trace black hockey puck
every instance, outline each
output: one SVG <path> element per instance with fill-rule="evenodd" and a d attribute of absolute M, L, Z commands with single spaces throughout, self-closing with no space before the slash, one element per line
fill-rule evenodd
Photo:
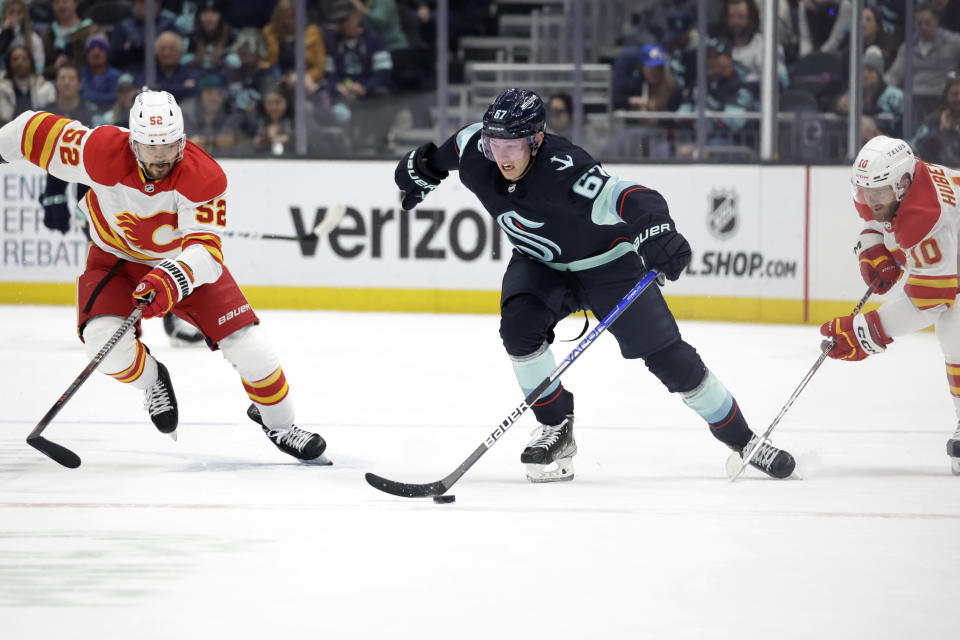
<path fill-rule="evenodd" d="M 455 495 L 442 495 L 434 496 L 433 499 L 434 503 L 443 504 L 452 503 L 456 501 Z"/>

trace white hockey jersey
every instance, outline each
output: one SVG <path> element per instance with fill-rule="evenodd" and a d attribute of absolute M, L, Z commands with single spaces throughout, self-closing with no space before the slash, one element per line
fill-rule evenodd
<path fill-rule="evenodd" d="M 153 265 L 164 259 L 176 259 L 196 244 L 207 251 L 190 250 L 192 266 L 210 274 L 197 283 L 215 281 L 220 275 L 223 261 L 221 235 L 226 223 L 226 202 L 227 180 L 219 164 L 198 146 L 188 140 L 182 159 L 165 179 L 152 181 L 145 177 L 130 147 L 128 130 L 111 126 L 88 128 L 79 122 L 46 112 L 27 111 L 0 129 L 0 155 L 7 161 L 25 159 L 64 181 L 89 185 L 90 189 L 80 206 L 88 215 L 91 239 L 98 247 L 122 259 Z"/>
<path fill-rule="evenodd" d="M 867 206 L 855 203 L 859 213 L 867 222 L 861 235 L 881 233 L 886 246 L 903 268 L 903 294 L 883 304 L 878 311 L 882 325 L 890 336 L 904 335 L 934 324 L 940 315 L 954 305 L 958 292 L 958 246 L 960 239 L 960 171 L 917 160 L 912 184 L 900 204 L 893 221 L 881 223 L 874 220 Z"/>

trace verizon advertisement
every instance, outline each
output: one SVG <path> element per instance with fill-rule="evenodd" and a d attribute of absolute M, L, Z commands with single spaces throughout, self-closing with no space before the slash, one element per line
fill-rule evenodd
<path fill-rule="evenodd" d="M 228 176 L 227 227 L 230 233 L 224 240 L 225 261 L 242 284 L 281 287 L 377 288 L 497 291 L 512 247 L 505 235 L 453 173 L 416 211 L 401 211 L 391 162 L 363 162 L 228 160 L 222 163 Z M 665 196 L 679 229 L 689 240 L 695 254 L 684 278 L 667 285 L 667 295 L 792 299 L 804 298 L 805 167 L 608 165 L 608 172 L 658 190 Z M 2 207 L 0 282 L 73 282 L 82 267 L 87 242 L 78 228 L 65 235 L 44 229 L 39 201 L 45 174 L 28 164 L 1 165 Z M 336 229 L 323 239 L 294 239 L 316 226 L 333 207 L 345 207 L 345 215 Z M 822 168 L 815 173 L 819 188 L 840 192 L 847 178 L 844 168 Z M 819 259 L 818 274 L 846 266 L 850 256 L 831 251 Z M 812 209 L 812 229 L 829 228 L 834 211 Z M 856 299 L 860 294 L 853 278 L 848 291 L 838 291 L 831 280 L 831 299 Z M 258 233 L 288 236 L 287 240 L 257 238 Z M 817 237 L 811 237 L 812 255 L 817 255 Z"/>

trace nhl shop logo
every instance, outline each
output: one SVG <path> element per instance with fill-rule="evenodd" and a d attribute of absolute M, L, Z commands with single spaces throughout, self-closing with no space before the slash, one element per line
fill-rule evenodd
<path fill-rule="evenodd" d="M 720 239 L 725 239 L 734 235 L 737 231 L 739 222 L 738 205 L 738 197 L 735 190 L 715 189 L 708 194 L 707 228 L 712 235 Z"/>

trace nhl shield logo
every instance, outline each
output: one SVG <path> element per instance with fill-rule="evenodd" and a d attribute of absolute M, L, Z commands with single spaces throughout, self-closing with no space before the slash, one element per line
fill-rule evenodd
<path fill-rule="evenodd" d="M 144 189 L 146 193 L 153 193 L 155 188 L 153 183 L 149 183 L 145 184 Z"/>
<path fill-rule="evenodd" d="M 736 191 L 732 189 L 714 189 L 708 195 L 708 203 L 707 226 L 710 233 L 719 239 L 725 239 L 735 234 L 738 227 L 738 197 Z"/>

